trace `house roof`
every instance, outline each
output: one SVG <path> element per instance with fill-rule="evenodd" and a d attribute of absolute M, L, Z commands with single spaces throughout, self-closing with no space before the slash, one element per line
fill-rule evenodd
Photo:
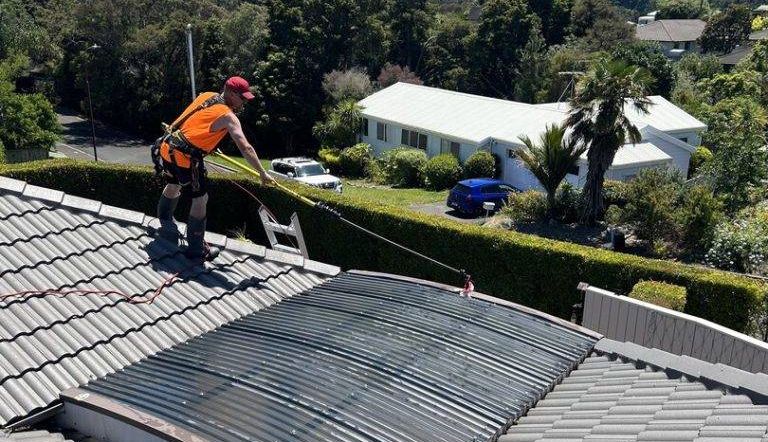
<path fill-rule="evenodd" d="M 328 441 L 374 440 L 383 441 L 456 441 L 487 440 L 533 404 L 588 353 L 597 339 L 547 315 L 484 300 L 459 297 L 455 290 L 405 278 L 354 272 L 344 274 L 199 337 L 148 358 L 66 394 L 64 400 L 82 404 L 114 401 L 134 414 L 149 413 L 165 426 L 176 427 L 208 440 L 297 440 Z"/>
<path fill-rule="evenodd" d="M 498 442 L 533 442 L 553 440 L 572 441 L 604 440 L 625 441 L 768 442 L 768 395 L 742 386 L 745 379 L 752 379 L 752 385 L 768 390 L 768 377 L 721 366 L 728 371 L 718 376 L 718 364 L 710 364 L 685 356 L 676 356 L 659 350 L 603 339 L 596 346 L 596 351 L 512 426 Z"/>
<path fill-rule="evenodd" d="M 213 263 L 195 266 L 185 259 L 176 246 L 152 235 L 158 220 L 139 213 L 0 177 L 0 295 L 23 291 L 88 289 L 120 291 L 129 296 L 142 297 L 150 294 L 174 273 L 181 272 L 152 304 L 131 304 L 120 295 L 98 296 L 72 296 L 36 295 L 0 299 L 0 426 L 4 426 L 57 401 L 61 391 L 116 371 L 143 358 L 254 312 L 316 285 L 338 272 L 336 268 L 210 233 L 205 239 L 224 248 L 221 254 Z"/>
<path fill-rule="evenodd" d="M 697 40 L 702 34 L 706 24 L 703 20 L 695 19 L 666 19 L 662 20 L 657 20 L 644 25 L 639 25 L 636 29 L 636 37 L 640 40 L 664 42 L 685 42 Z"/>
<path fill-rule="evenodd" d="M 72 442 L 60 433 L 54 433 L 44 430 L 33 430 L 31 431 L 24 431 L 9 433 L 0 433 L 0 442 Z"/>
<path fill-rule="evenodd" d="M 673 158 L 667 154 L 652 142 L 648 141 L 635 144 L 626 144 L 617 150 L 611 168 L 618 168 L 648 164 L 661 164 L 673 162 Z M 587 152 L 584 152 L 580 157 L 583 162 L 587 162 Z"/>
<path fill-rule="evenodd" d="M 747 57 L 752 53 L 753 49 L 752 45 L 740 45 L 732 50 L 730 53 L 720 56 L 719 59 L 720 63 L 724 65 L 735 65 Z"/>
<path fill-rule="evenodd" d="M 359 102 L 366 117 L 418 129 L 456 140 L 472 144 L 482 144 L 491 138 L 511 144 L 522 144 L 517 137 L 524 135 L 534 138 L 544 131 L 548 124 L 562 124 L 567 116 L 567 103 L 550 103 L 533 105 L 411 84 L 398 83 L 373 94 Z M 663 131 L 702 130 L 705 125 L 662 97 L 651 95 L 650 115 L 641 115 L 628 106 L 627 113 L 630 119 L 638 125 L 651 125 Z"/>

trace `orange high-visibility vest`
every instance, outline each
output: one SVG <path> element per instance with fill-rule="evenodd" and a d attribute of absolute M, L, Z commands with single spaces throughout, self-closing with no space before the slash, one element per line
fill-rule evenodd
<path fill-rule="evenodd" d="M 214 104 L 191 115 L 182 125 L 179 129 L 187 141 L 194 147 L 201 150 L 207 154 L 213 151 L 228 132 L 225 128 L 215 132 L 210 131 L 211 126 L 216 120 L 232 111 L 226 104 Z M 206 92 L 199 95 L 185 110 L 174 123 L 174 125 L 190 112 L 197 108 L 204 102 L 215 95 L 215 92 Z M 190 156 L 174 149 L 175 162 L 179 167 L 190 168 Z M 163 142 L 160 151 L 161 156 L 166 161 L 171 162 L 168 143 Z"/>

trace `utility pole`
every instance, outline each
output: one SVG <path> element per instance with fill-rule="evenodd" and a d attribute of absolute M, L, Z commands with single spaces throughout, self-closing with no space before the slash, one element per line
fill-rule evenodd
<path fill-rule="evenodd" d="M 191 23 L 186 25 L 187 49 L 188 61 L 192 96 L 192 100 L 195 100 L 196 96 L 196 89 L 194 69 L 193 47 L 192 40 L 192 27 Z"/>
<path fill-rule="evenodd" d="M 90 84 L 90 75 L 89 71 L 90 57 L 85 66 L 85 77 L 87 93 L 89 112 L 89 117 L 92 131 L 91 136 L 94 157 L 94 161 L 98 162 L 96 142 L 95 126 L 92 103 Z M 90 53 L 101 48 L 96 43 L 87 49 Z"/>

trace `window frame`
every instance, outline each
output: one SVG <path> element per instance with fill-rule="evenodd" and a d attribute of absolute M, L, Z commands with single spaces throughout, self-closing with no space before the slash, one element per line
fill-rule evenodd
<path fill-rule="evenodd" d="M 369 135 L 369 119 L 364 117 L 362 120 L 362 124 L 361 131 L 363 136 L 368 137 Z"/>
<path fill-rule="evenodd" d="M 388 142 L 388 138 L 387 133 L 388 127 L 387 123 L 379 122 L 377 122 L 377 140 L 381 141 Z"/>

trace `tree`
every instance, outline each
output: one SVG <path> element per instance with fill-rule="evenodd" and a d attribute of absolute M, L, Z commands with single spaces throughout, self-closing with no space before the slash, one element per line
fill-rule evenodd
<path fill-rule="evenodd" d="M 582 220 L 588 224 L 593 224 L 604 214 L 603 187 L 605 174 L 613 162 L 616 152 L 626 142 L 637 143 L 641 138 L 640 132 L 625 114 L 625 106 L 630 106 L 640 112 L 647 113 L 650 102 L 646 95 L 647 86 L 650 80 L 650 75 L 647 70 L 621 62 L 602 59 L 579 81 L 577 91 L 571 102 L 571 107 L 566 123 L 573 131 L 574 137 L 588 146 L 588 172 L 583 193 L 585 209 Z"/>
<path fill-rule="evenodd" d="M 533 33 L 528 42 L 521 52 L 520 57 L 520 62 L 517 74 L 518 79 L 515 85 L 515 100 L 530 103 L 535 103 L 537 93 L 543 86 L 548 65 L 546 49 L 544 39 L 537 33 Z"/>
<path fill-rule="evenodd" d="M 564 42 L 567 35 L 570 19 L 570 12 L 572 5 L 572 0 L 531 0 L 528 5 L 534 13 L 541 19 L 541 27 L 542 35 L 548 45 L 560 44 Z"/>
<path fill-rule="evenodd" d="M 720 62 L 718 57 L 714 55 L 701 55 L 693 53 L 686 53 L 675 65 L 675 74 L 679 76 L 686 73 L 693 82 L 698 82 L 704 79 L 711 78 L 723 72 L 723 66 Z"/>
<path fill-rule="evenodd" d="M 423 48 L 429 26 L 430 16 L 427 11 L 427 0 L 391 0 L 387 13 L 391 42 L 390 54 L 389 59 L 397 64 L 405 66 L 414 66 L 422 54 Z"/>
<path fill-rule="evenodd" d="M 361 113 L 362 109 L 354 100 L 346 100 L 335 106 L 329 114 L 326 120 L 316 124 L 313 128 L 313 133 L 318 139 L 322 146 L 341 148 L 348 147 L 354 144 L 358 133 L 359 133 L 363 118 Z"/>
<path fill-rule="evenodd" d="M 666 19 L 694 19 L 699 18 L 705 15 L 709 8 L 708 3 L 701 0 L 666 0 L 657 2 L 658 11 L 656 17 L 657 20 Z"/>
<path fill-rule="evenodd" d="M 537 15 L 531 12 L 524 0 L 490 0 L 484 3 L 477 32 L 473 63 L 479 82 L 477 86 L 477 92 L 488 95 L 505 98 L 514 96 L 515 84 L 520 57 L 519 48 L 523 48 L 528 42 L 532 34 L 540 32 L 541 21 Z"/>
<path fill-rule="evenodd" d="M 703 118 L 708 125 L 708 129 L 703 135 L 703 142 L 712 149 L 713 158 L 704 168 L 704 174 L 710 176 L 715 192 L 724 197 L 727 210 L 731 212 L 747 204 L 750 190 L 761 183 L 763 179 L 768 178 L 768 153 L 765 148 L 766 144 L 765 130 L 768 123 L 768 114 L 758 103 L 746 96 L 723 100 L 711 107 Z"/>
<path fill-rule="evenodd" d="M 32 7 L 28 6 L 28 2 L 23 2 L 19 0 L 0 0 L 0 60 L 4 59 L 13 54 L 20 54 L 30 57 L 35 64 L 48 61 L 55 56 L 56 50 L 51 43 L 47 33 L 44 28 L 37 24 L 31 11 Z"/>
<path fill-rule="evenodd" d="M 360 68 L 353 68 L 346 71 L 334 70 L 324 75 L 322 86 L 324 91 L 329 99 L 331 104 L 335 104 L 350 99 L 356 101 L 366 97 L 373 92 L 373 86 L 367 73 Z"/>
<path fill-rule="evenodd" d="M 378 83 L 381 88 L 384 88 L 399 82 L 419 85 L 424 84 L 419 77 L 406 66 L 404 67 L 387 63 L 382 69 L 377 79 Z"/>
<path fill-rule="evenodd" d="M 653 82 L 649 89 L 650 94 L 669 97 L 671 92 L 674 79 L 673 66 L 669 59 L 665 56 L 659 44 L 654 42 L 637 41 L 618 45 L 610 54 L 615 59 L 621 60 L 628 64 L 638 66 L 647 69 L 653 78 Z"/>
<path fill-rule="evenodd" d="M 44 148 L 51 149 L 57 139 L 60 128 L 52 105 L 45 97 L 40 94 L 27 95 L 16 93 L 14 82 L 17 77 L 30 62 L 25 57 L 18 55 L 0 62 L 0 145 L 7 149 Z"/>
<path fill-rule="evenodd" d="M 550 218 L 552 217 L 555 206 L 555 200 L 557 189 L 571 169 L 575 166 L 587 148 L 575 139 L 566 136 L 566 126 L 547 125 L 545 132 L 541 134 L 537 144 L 527 136 L 521 136 L 520 139 L 526 147 L 518 151 L 519 157 L 538 180 L 547 193 L 547 204 Z"/>
<path fill-rule="evenodd" d="M 443 14 L 437 16 L 429 32 L 423 61 L 417 64 L 421 76 L 428 84 L 447 89 L 456 90 L 470 90 L 471 79 L 469 69 L 469 54 L 474 37 L 473 25 L 465 17 L 455 14 Z"/>
<path fill-rule="evenodd" d="M 739 4 L 731 4 L 723 11 L 715 14 L 710 17 L 699 40 L 704 52 L 712 52 L 727 53 L 731 51 L 738 45 L 747 38 L 751 30 L 751 12 L 748 6 Z"/>
<path fill-rule="evenodd" d="M 758 72 L 747 70 L 715 75 L 713 78 L 701 80 L 697 86 L 707 98 L 708 103 L 713 104 L 725 99 L 740 97 L 749 97 L 760 100 L 763 93 L 762 90 L 762 77 Z"/>

